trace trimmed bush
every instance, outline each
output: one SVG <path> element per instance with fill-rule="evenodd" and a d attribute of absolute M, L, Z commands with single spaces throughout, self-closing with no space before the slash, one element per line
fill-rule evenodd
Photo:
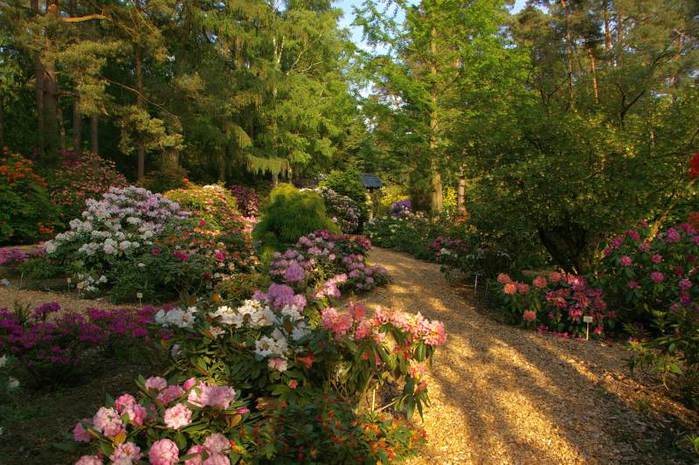
<path fill-rule="evenodd" d="M 286 246 L 294 244 L 300 237 L 317 230 L 327 230 L 331 232 L 340 233 L 339 228 L 327 215 L 323 199 L 316 193 L 312 191 L 300 191 L 291 185 L 287 184 L 281 184 L 271 192 L 269 203 L 263 212 L 262 218 L 255 228 L 254 235 L 255 239 L 261 241 L 264 248 L 270 247 L 279 250 Z"/>

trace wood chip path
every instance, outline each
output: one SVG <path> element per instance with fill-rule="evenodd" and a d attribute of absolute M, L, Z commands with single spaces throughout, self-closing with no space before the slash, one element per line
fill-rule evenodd
<path fill-rule="evenodd" d="M 442 320 L 447 327 L 448 341 L 436 354 L 429 381 L 432 403 L 423 420 L 430 441 L 420 456 L 408 461 L 408 465 L 495 464 L 531 465 L 560 464 L 684 464 L 699 463 L 691 454 L 677 451 L 678 425 L 696 425 L 696 415 L 632 379 L 624 362 L 630 356 L 621 343 L 585 342 L 566 340 L 501 324 L 474 308 L 467 295 L 460 295 L 443 277 L 437 265 L 416 260 L 406 255 L 376 248 L 369 257 L 371 262 L 386 266 L 392 278 L 392 284 L 369 295 L 364 303 L 419 312 L 429 318 Z"/>

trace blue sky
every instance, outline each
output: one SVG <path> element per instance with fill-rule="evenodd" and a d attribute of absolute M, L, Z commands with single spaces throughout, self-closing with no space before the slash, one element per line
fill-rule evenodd
<path fill-rule="evenodd" d="M 342 9 L 344 14 L 339 24 L 344 27 L 348 27 L 351 31 L 352 39 L 356 44 L 362 44 L 362 32 L 360 28 L 352 27 L 350 26 L 354 19 L 353 10 L 353 6 L 361 6 L 363 0 L 338 0 L 333 4 L 337 7 Z M 526 0 L 516 0 L 513 11 L 518 11 L 524 7 Z"/>

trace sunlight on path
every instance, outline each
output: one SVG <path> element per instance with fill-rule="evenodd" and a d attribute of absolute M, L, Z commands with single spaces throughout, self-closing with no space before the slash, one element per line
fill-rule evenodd
<path fill-rule="evenodd" d="M 446 345 L 437 352 L 430 377 L 430 392 L 432 403 L 424 419 L 430 442 L 423 454 L 407 463 L 411 465 L 484 464 L 627 464 L 677 463 L 640 454 L 632 447 L 646 440 L 636 413 L 608 389 L 609 378 L 625 371 L 623 360 L 628 357 L 621 347 L 557 339 L 503 325 L 478 312 L 449 286 L 436 265 L 419 261 L 399 253 L 376 249 L 370 253 L 370 260 L 387 268 L 394 283 L 370 295 L 363 301 L 369 305 L 382 305 L 422 313 L 427 317 L 444 320 L 449 337 Z"/>

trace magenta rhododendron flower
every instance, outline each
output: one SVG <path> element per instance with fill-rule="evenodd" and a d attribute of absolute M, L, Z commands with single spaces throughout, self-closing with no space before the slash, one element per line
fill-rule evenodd
<path fill-rule="evenodd" d="M 175 465 L 179 460 L 179 451 L 177 446 L 171 439 L 160 439 L 152 444 L 148 454 L 149 460 L 151 465 Z"/>
<path fill-rule="evenodd" d="M 658 283 L 660 283 L 664 281 L 665 277 L 663 273 L 658 271 L 655 271 L 650 273 L 650 277 L 653 282 L 657 284 Z"/>
<path fill-rule="evenodd" d="M 628 280 L 627 287 L 630 289 L 638 289 L 641 287 L 639 283 L 635 280 L 630 280 L 629 282 Z"/>
<path fill-rule="evenodd" d="M 528 284 L 524 283 L 516 283 L 517 288 L 517 292 L 523 295 L 529 294 L 528 293 L 530 289 Z"/>
<path fill-rule="evenodd" d="M 74 441 L 79 442 L 90 442 L 92 439 L 92 437 L 87 430 L 85 430 L 83 426 L 83 422 L 86 423 L 90 423 L 92 419 L 86 418 L 79 422 L 77 422 L 72 431 Z"/>
<path fill-rule="evenodd" d="M 658 254 L 654 254 L 653 256 L 652 254 L 651 260 L 653 263 L 658 264 L 662 262 L 663 260 L 663 259 L 662 255 Z"/>
<path fill-rule="evenodd" d="M 631 257 L 625 255 L 625 256 L 620 257 L 619 262 L 621 266 L 627 267 L 632 265 L 633 263 L 633 259 L 632 261 Z"/>
<path fill-rule="evenodd" d="M 169 428 L 176 429 L 180 429 L 191 424 L 192 411 L 183 404 L 179 403 L 174 406 L 167 409 L 164 414 L 163 418 L 165 423 Z"/>
<path fill-rule="evenodd" d="M 687 280 L 686 278 L 679 281 L 679 288 L 683 290 L 687 290 L 691 288 L 692 287 L 692 283 L 688 278 Z"/>

